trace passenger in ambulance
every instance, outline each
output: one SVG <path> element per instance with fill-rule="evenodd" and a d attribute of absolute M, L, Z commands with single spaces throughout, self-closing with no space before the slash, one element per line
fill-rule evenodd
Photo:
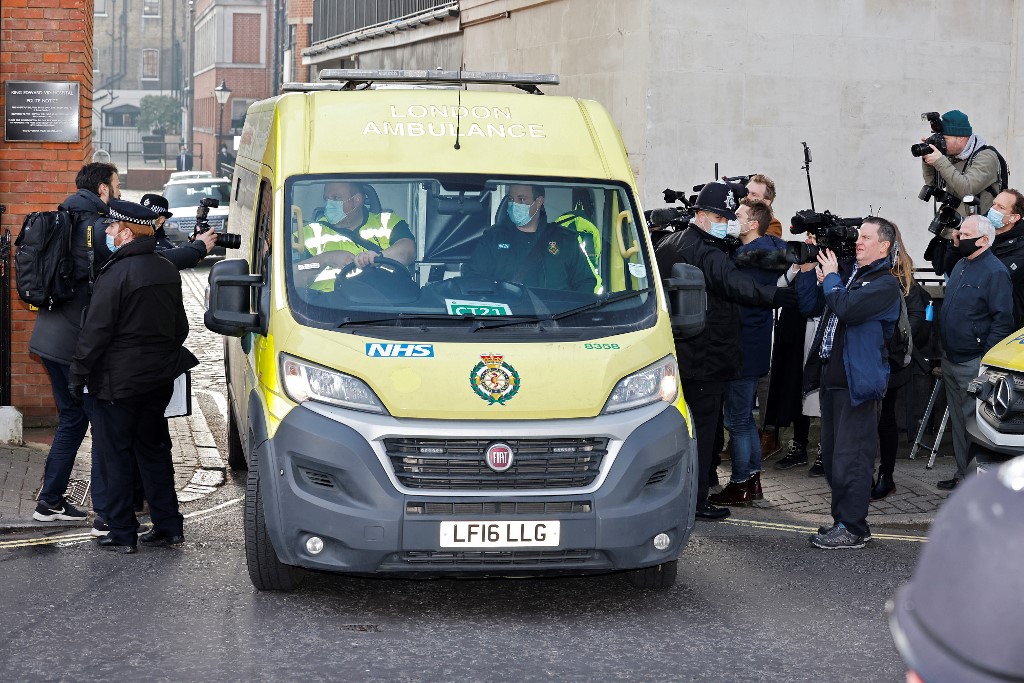
<path fill-rule="evenodd" d="M 483 233 L 466 266 L 466 274 L 494 280 L 518 283 L 533 287 L 594 293 L 597 282 L 594 272 L 581 246 L 576 232 L 548 221 L 544 206 L 545 188 L 538 185 L 510 185 L 505 209 L 496 218 L 496 223 Z"/>
<path fill-rule="evenodd" d="M 352 263 L 361 268 L 369 267 L 379 258 L 387 258 L 407 266 L 414 262 L 416 250 L 413 233 L 405 220 L 391 212 L 373 211 L 368 207 L 364 188 L 355 183 L 343 182 L 325 183 L 323 194 L 325 204 L 323 216 L 301 228 L 295 278 L 298 285 L 322 291 L 333 291 L 335 278 L 345 267 Z"/>

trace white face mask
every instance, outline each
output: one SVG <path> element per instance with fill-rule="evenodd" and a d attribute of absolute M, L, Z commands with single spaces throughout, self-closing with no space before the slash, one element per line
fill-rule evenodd
<path fill-rule="evenodd" d="M 741 226 L 739 220 L 730 220 L 727 224 L 727 235 L 733 237 L 739 237 L 741 233 Z"/>

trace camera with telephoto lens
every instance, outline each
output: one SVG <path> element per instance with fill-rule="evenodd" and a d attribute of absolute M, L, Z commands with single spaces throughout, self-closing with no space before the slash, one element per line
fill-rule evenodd
<path fill-rule="evenodd" d="M 941 119 L 941 115 L 937 112 L 925 112 L 921 116 L 930 123 L 932 134 L 923 142 L 911 145 L 911 152 L 914 157 L 922 157 L 932 152 L 930 146 L 933 146 L 940 151 L 943 155 L 947 155 L 948 153 L 943 132 L 943 124 Z"/>
<path fill-rule="evenodd" d="M 219 201 L 215 198 L 203 198 L 200 201 L 196 214 L 196 221 L 194 230 L 188 241 L 194 241 L 198 235 L 202 234 L 212 229 L 208 221 L 209 208 L 219 208 Z M 225 232 L 223 233 L 217 233 L 216 238 L 215 246 L 227 249 L 238 249 L 241 245 L 241 235 L 233 233 Z"/>
<path fill-rule="evenodd" d="M 820 250 L 828 249 L 834 252 L 839 260 L 856 257 L 856 244 L 859 234 L 859 227 L 863 221 L 862 217 L 841 218 L 827 211 L 820 213 L 807 209 L 798 212 L 792 217 L 791 232 L 795 234 L 809 233 L 815 236 L 817 245 L 794 241 L 787 242 L 787 258 L 796 264 L 814 263 Z"/>
<path fill-rule="evenodd" d="M 962 203 L 967 206 L 968 215 L 972 215 L 977 212 L 979 201 L 974 195 L 967 195 L 961 200 L 947 191 L 935 190 L 931 194 L 939 203 L 939 207 L 928 227 L 929 232 L 939 236 L 946 230 L 955 230 L 959 228 L 965 218 L 957 210 Z"/>

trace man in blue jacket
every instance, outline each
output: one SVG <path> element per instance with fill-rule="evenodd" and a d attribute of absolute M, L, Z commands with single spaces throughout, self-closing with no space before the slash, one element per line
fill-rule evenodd
<path fill-rule="evenodd" d="M 945 490 L 953 490 L 967 474 L 969 460 L 966 439 L 966 423 L 975 409 L 975 398 L 967 393 L 968 384 L 979 375 L 981 357 L 999 341 L 1013 331 L 1013 290 L 1009 272 L 990 248 L 995 239 L 995 228 L 987 217 L 976 215 L 967 218 L 953 234 L 953 247 L 961 257 L 951 271 L 945 289 L 945 296 L 939 322 L 939 331 L 943 349 L 942 372 L 950 418 L 954 455 L 957 465 L 957 473 L 952 479 L 940 481 L 938 487 Z"/>
<path fill-rule="evenodd" d="M 886 345 L 900 316 L 902 292 L 896 279 L 891 273 L 891 250 L 895 240 L 896 226 L 881 217 L 868 217 L 860 227 L 854 262 L 840 264 L 832 250 L 825 249 L 818 253 L 818 268 L 799 275 L 796 282 L 802 313 L 810 317 L 822 314 L 804 372 L 804 394 L 820 388 L 821 422 L 821 454 L 825 476 L 832 490 L 832 526 L 822 526 L 810 539 L 813 546 L 825 549 L 862 548 L 870 536 L 867 519 L 875 458 L 879 447 L 877 427 L 882 399 L 886 391 L 890 367 Z"/>

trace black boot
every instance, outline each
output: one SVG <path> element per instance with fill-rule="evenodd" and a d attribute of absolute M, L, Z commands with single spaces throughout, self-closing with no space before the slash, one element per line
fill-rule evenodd
<path fill-rule="evenodd" d="M 871 493 L 871 500 L 881 500 L 896 490 L 892 474 L 888 474 L 879 472 L 878 480 L 874 483 Z"/>

